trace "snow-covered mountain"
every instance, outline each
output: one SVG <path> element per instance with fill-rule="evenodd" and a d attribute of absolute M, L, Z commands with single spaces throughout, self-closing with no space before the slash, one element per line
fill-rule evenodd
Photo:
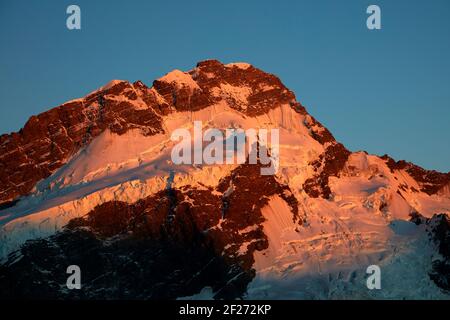
<path fill-rule="evenodd" d="M 150 89 L 141 82 L 113 81 L 82 98 L 74 100 L 31 118 L 19 132 L 0 136 L 0 297 L 69 298 L 251 298 L 262 299 L 417 298 L 450 299 L 450 222 L 450 174 L 425 170 L 411 163 L 359 152 L 350 152 L 297 101 L 293 93 L 276 77 L 245 63 L 224 64 L 208 59 L 187 72 L 175 70 L 156 80 Z M 193 131 L 194 121 L 201 121 L 204 128 L 279 129 L 279 169 L 275 175 L 260 175 L 260 164 L 175 165 L 171 160 L 172 132 L 180 127 Z M 79 265 L 83 273 L 83 290 L 69 290 L 65 287 L 67 265 Z M 366 284 L 368 265 L 378 265 L 382 273 L 382 289 L 369 291 Z"/>

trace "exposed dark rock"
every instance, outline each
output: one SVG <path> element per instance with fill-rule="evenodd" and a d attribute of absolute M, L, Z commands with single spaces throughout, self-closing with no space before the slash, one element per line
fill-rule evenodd
<path fill-rule="evenodd" d="M 386 161 L 386 163 L 392 172 L 395 170 L 405 170 L 413 178 L 418 182 L 421 187 L 421 191 L 426 193 L 430 195 L 437 193 L 445 187 L 450 185 L 450 172 L 446 173 L 438 172 L 434 170 L 427 170 L 421 167 L 409 162 L 403 160 L 397 161 L 387 155 L 383 155 L 381 158 Z"/>
<path fill-rule="evenodd" d="M 326 150 L 319 158 L 319 159 L 310 164 L 316 169 L 317 174 L 311 178 L 307 179 L 303 185 L 304 190 L 309 196 L 314 198 L 321 197 L 327 199 L 331 197 L 331 190 L 328 184 L 329 177 L 334 176 L 338 177 L 348 159 L 350 153 L 341 143 L 333 143 Z"/>

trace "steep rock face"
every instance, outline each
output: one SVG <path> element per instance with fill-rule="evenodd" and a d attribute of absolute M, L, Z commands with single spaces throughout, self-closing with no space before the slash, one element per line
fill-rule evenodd
<path fill-rule="evenodd" d="M 0 188 L 0 204 L 3 204 L 31 191 L 38 181 L 48 176 L 67 162 L 69 158 L 107 128 L 116 133 L 121 134 L 132 128 L 140 128 L 145 135 L 151 135 L 162 131 L 159 106 L 155 102 L 153 105 L 149 90 L 141 84 L 134 85 L 124 81 L 114 82 L 82 99 L 67 103 L 31 118 L 19 132 L 15 133 L 2 135 L 0 139 L 0 177 L 2 181 Z"/>
<path fill-rule="evenodd" d="M 330 176 L 339 176 L 340 171 L 344 168 L 350 154 L 350 153 L 341 143 L 333 143 L 327 147 L 324 153 L 320 155 L 318 159 L 315 160 L 310 164 L 314 167 L 315 175 L 304 182 L 303 186 L 307 194 L 312 197 L 321 197 L 327 199 L 331 196 L 331 191 L 328 184 Z"/>
<path fill-rule="evenodd" d="M 449 194 L 450 178 L 450 172 L 446 173 L 438 172 L 434 170 L 426 170 L 412 163 L 404 161 L 405 160 L 396 161 L 387 155 L 380 157 L 385 160 L 387 164 L 391 171 L 398 170 L 404 170 L 414 178 L 414 180 L 418 182 L 420 186 L 420 191 L 424 192 L 430 195 L 436 194 L 441 191 L 445 193 Z"/>

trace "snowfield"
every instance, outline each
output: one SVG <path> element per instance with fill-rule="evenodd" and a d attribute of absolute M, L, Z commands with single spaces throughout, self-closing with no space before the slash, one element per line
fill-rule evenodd
<path fill-rule="evenodd" d="M 300 228 L 294 224 L 288 207 L 282 199 L 274 197 L 263 211 L 267 220 L 264 224 L 264 229 L 269 239 L 269 249 L 256 253 L 255 267 L 258 275 L 249 286 L 247 299 L 276 299 L 281 296 L 286 299 L 449 299 L 448 295 L 444 294 L 428 277 L 432 260 L 438 256 L 433 257 L 434 247 L 429 241 L 424 225 L 418 226 L 411 222 L 402 220 L 390 220 L 363 208 L 351 208 L 343 209 L 336 205 L 328 206 L 326 213 L 322 210 L 310 212 L 308 227 Z M 382 271 L 381 290 L 368 290 L 366 284 L 367 275 L 366 270 L 369 265 L 379 265 Z M 315 203 L 312 208 L 323 208 L 324 204 Z"/>

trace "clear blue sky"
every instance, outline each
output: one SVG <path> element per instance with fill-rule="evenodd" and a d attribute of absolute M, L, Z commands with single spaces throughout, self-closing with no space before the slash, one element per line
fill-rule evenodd
<path fill-rule="evenodd" d="M 142 80 L 148 85 L 155 79 L 175 68 L 188 71 L 200 60 L 214 58 L 225 62 L 244 61 L 279 76 L 314 116 L 331 130 L 335 136 L 351 150 L 364 150 L 377 154 L 387 153 L 398 159 L 405 159 L 430 169 L 450 171 L 450 0 L 393 1 L 366 0 L 266 1 L 261 0 L 191 1 L 128 1 L 0 0 L 0 134 L 20 129 L 29 117 L 74 98 L 80 97 L 113 79 Z M 69 31 L 66 27 L 66 9 L 69 4 L 79 4 L 82 12 L 82 31 Z M 382 9 L 382 31 L 369 31 L 366 27 L 366 7 L 377 3 Z"/>

